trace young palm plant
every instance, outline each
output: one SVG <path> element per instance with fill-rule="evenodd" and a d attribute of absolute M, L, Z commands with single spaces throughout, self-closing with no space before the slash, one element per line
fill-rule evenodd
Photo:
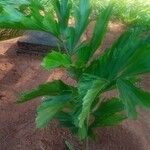
<path fill-rule="evenodd" d="M 61 126 L 69 128 L 72 133 L 77 135 L 82 141 L 88 137 L 93 137 L 95 128 L 111 126 L 116 125 L 128 118 L 136 119 L 137 115 L 136 107 L 141 107 L 150 108 L 150 92 L 144 90 L 137 86 L 137 82 L 141 75 L 150 72 L 150 34 L 140 29 L 141 27 L 127 29 L 112 45 L 112 46 L 104 51 L 100 56 L 93 60 L 93 55 L 100 46 L 104 38 L 113 7 L 113 3 L 110 3 L 97 17 L 91 40 L 82 42 L 81 37 L 86 29 L 90 21 L 91 7 L 90 0 L 80 0 L 78 6 L 74 7 L 72 0 L 53 0 L 49 1 L 39 0 L 25 0 L 19 1 L 16 6 L 16 1 L 5 0 L 0 2 L 0 28 L 10 28 L 30 30 L 38 30 L 48 32 L 52 34 L 57 38 L 59 42 L 58 50 L 53 51 L 44 58 L 42 65 L 46 70 L 52 70 L 56 68 L 62 68 L 68 72 L 68 75 L 76 81 L 76 85 L 72 86 L 66 84 L 60 80 L 56 80 L 39 85 L 39 86 L 31 91 L 22 93 L 18 101 L 20 103 L 26 102 L 34 99 L 38 97 L 43 97 L 41 104 L 37 109 L 36 125 L 39 129 L 45 127 L 48 123 L 54 119 L 58 120 Z M 108 99 L 103 97 L 103 94 L 112 90 L 116 90 L 117 96 Z M 76 23 L 69 25 L 70 17 Z M 64 50 L 60 52 L 59 47 L 63 45 Z M 48 7 L 53 7 L 53 9 L 48 9 Z"/>

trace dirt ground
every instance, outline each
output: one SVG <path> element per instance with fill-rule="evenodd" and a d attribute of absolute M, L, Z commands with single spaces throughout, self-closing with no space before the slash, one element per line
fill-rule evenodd
<path fill-rule="evenodd" d="M 44 71 L 40 66 L 41 60 L 43 58 L 36 56 L 31 56 L 23 54 L 17 55 L 15 51 L 17 38 L 8 41 L 0 42 L 0 150 L 65 150 L 64 140 L 66 139 L 72 142 L 76 145 L 76 149 L 80 150 L 85 148 L 79 148 L 80 146 L 78 142 L 70 135 L 67 130 L 58 128 L 57 123 L 55 122 L 51 123 L 47 129 L 35 129 L 35 125 L 34 121 L 36 113 L 35 110 L 40 100 L 36 100 L 25 104 L 16 104 L 17 95 L 23 91 L 29 90 L 33 88 L 39 84 L 47 81 L 48 80 L 59 78 L 66 80 L 66 78 L 62 70 L 57 70 L 52 73 Z M 90 141 L 90 150 L 150 150 L 150 111 L 144 110 L 140 110 L 139 117 L 137 121 L 126 121 L 121 125 L 117 127 L 102 129 L 97 129 L 97 141 Z M 114 39 L 119 35 L 122 30 L 122 25 L 118 24 L 110 23 L 109 33 L 107 34 L 106 39 L 103 44 L 102 48 L 109 46 Z M 150 90 L 150 80 L 149 76 L 145 76 L 142 84 L 146 89 Z M 88 30 L 87 35 L 91 34 L 91 30 Z"/>

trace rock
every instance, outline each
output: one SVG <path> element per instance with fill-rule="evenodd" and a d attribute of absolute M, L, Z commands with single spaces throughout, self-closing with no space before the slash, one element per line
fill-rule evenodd
<path fill-rule="evenodd" d="M 30 31 L 26 32 L 21 38 L 20 37 L 17 43 L 18 46 L 17 53 L 21 53 L 36 54 L 43 55 L 51 51 L 52 50 L 57 50 L 58 44 L 58 40 L 52 35 L 48 33 L 40 31 Z M 62 45 L 60 49 L 64 49 L 62 47 Z"/>

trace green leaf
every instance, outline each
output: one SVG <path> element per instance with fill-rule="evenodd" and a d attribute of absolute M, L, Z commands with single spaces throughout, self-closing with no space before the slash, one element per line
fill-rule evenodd
<path fill-rule="evenodd" d="M 100 78 L 97 76 L 96 76 L 89 74 L 83 74 L 81 77 L 79 82 L 77 86 L 79 95 L 80 95 L 80 98 L 83 98 L 86 94 L 88 91 L 91 86 L 92 88 L 93 83 L 96 81 L 102 80 L 103 81 L 107 83 L 108 85 L 109 83 L 107 80 Z"/>
<path fill-rule="evenodd" d="M 44 59 L 42 63 L 42 65 L 45 69 L 50 70 L 58 67 L 62 67 L 69 68 L 71 65 L 71 59 L 65 54 L 61 54 L 63 53 L 52 51 L 54 52 L 49 53 Z"/>
<path fill-rule="evenodd" d="M 74 45 L 72 44 L 74 44 L 75 36 L 75 31 L 74 27 L 67 27 L 67 28 L 63 30 L 65 31 L 61 34 L 63 34 L 63 39 L 64 37 L 63 41 L 65 45 L 65 46 L 69 53 L 72 53 L 74 49 Z"/>
<path fill-rule="evenodd" d="M 73 3 L 69 0 L 64 0 L 58 1 L 60 0 L 54 0 L 53 3 L 55 11 L 57 15 L 58 19 L 59 28 L 61 35 L 60 37 L 63 42 L 65 49 L 69 52 L 67 53 L 72 53 L 74 48 L 75 32 L 75 30 L 73 26 L 68 26 L 68 23 L 70 15 L 72 4 Z"/>
<path fill-rule="evenodd" d="M 146 73 L 150 73 L 150 45 L 148 46 L 144 46 L 137 51 L 130 61 L 129 60 L 128 66 L 124 71 L 122 74 L 122 76 L 128 75 L 129 76 L 133 76 Z"/>
<path fill-rule="evenodd" d="M 45 11 L 45 17 L 44 15 L 42 23 L 45 31 L 49 32 L 55 36 L 58 37 L 60 35 L 59 28 L 57 21 L 54 19 L 54 15 L 49 11 Z"/>
<path fill-rule="evenodd" d="M 131 118 L 135 119 L 137 117 L 136 106 L 138 103 L 136 98 L 135 100 L 134 94 L 124 82 L 120 80 L 118 80 L 117 83 L 118 88 L 120 95 L 120 97 L 123 101 L 125 105 L 126 109 L 128 113 L 128 117 Z"/>
<path fill-rule="evenodd" d="M 85 30 L 89 22 L 89 17 L 91 9 L 90 4 L 90 0 L 80 0 L 79 3 L 79 9 L 78 7 L 75 11 L 75 34 L 76 32 L 75 37 L 75 44 L 76 46 L 76 42 L 77 44 L 81 36 Z"/>
<path fill-rule="evenodd" d="M 77 59 L 75 65 L 77 68 L 85 68 L 87 63 L 89 60 L 91 53 L 92 50 L 90 46 L 89 47 L 89 43 L 84 43 L 84 44 L 80 46 L 77 50 Z"/>
<path fill-rule="evenodd" d="M 108 116 L 112 114 L 116 114 L 115 113 L 123 111 L 125 108 L 125 107 L 122 101 L 117 98 L 110 98 L 112 99 L 108 99 L 107 101 L 102 102 L 100 106 L 94 113 L 94 115 L 98 117 L 98 116 L 102 117 L 100 116 Z"/>
<path fill-rule="evenodd" d="M 78 86 L 79 86 L 79 92 L 81 96 L 82 100 L 82 110 L 78 118 L 79 120 L 79 127 L 82 128 L 85 120 L 88 116 L 89 115 L 91 106 L 94 101 L 100 93 L 106 86 L 109 83 L 105 81 L 107 80 L 105 80 L 98 78 L 94 80 L 89 80 L 91 77 L 90 76 L 88 77 L 83 77 L 80 82 Z M 90 81 L 88 83 L 87 80 L 88 80 Z M 83 95 L 83 99 L 82 97 Z"/>
<path fill-rule="evenodd" d="M 101 119 L 97 118 L 95 119 L 99 119 L 97 124 L 94 125 L 94 127 L 103 127 L 114 126 L 119 124 L 126 119 L 128 118 L 124 115 L 122 114 L 115 114 L 108 116 L 104 118 L 99 118 Z"/>
<path fill-rule="evenodd" d="M 76 65 L 79 67 L 85 66 L 90 59 L 93 55 L 94 53 L 100 45 L 101 44 L 107 30 L 108 23 L 110 18 L 113 6 L 111 3 L 107 8 L 102 11 L 98 17 L 96 23 L 93 33 L 92 39 L 91 39 L 90 43 L 85 43 L 78 48 L 77 51 L 77 57 L 78 55 Z"/>
<path fill-rule="evenodd" d="M 55 36 L 58 37 L 59 33 L 58 29 L 58 25 L 54 18 L 46 8 L 45 5 L 45 0 L 44 1 L 34 0 L 29 0 L 31 1 L 23 2 L 18 2 L 18 3 L 15 1 L 11 3 L 10 1 L 8 2 L 4 2 L 1 4 L 3 9 L 0 15 L 0 28 L 7 28 L 25 30 L 37 30 L 49 32 Z M 47 7 L 49 7 L 49 5 L 47 2 Z"/>
<path fill-rule="evenodd" d="M 71 4 L 73 4 L 68 1 L 70 0 L 64 0 L 58 1 L 60 0 L 57 0 L 53 1 L 54 8 L 58 18 L 60 27 L 61 27 L 61 30 L 63 30 L 67 27 L 70 14 L 71 8 Z"/>
<path fill-rule="evenodd" d="M 99 107 L 93 114 L 95 118 L 95 119 L 91 126 L 92 128 L 99 127 L 104 127 L 116 125 L 120 123 L 125 119 L 128 118 L 122 113 L 125 109 L 125 108 L 124 104 L 120 100 L 116 98 L 111 98 L 113 99 L 110 99 L 106 101 L 101 103 Z"/>
<path fill-rule="evenodd" d="M 56 81 L 50 82 L 43 84 L 40 85 L 36 88 L 31 91 L 27 92 L 21 94 L 18 101 L 16 102 L 21 103 L 22 103 L 38 97 L 51 95 L 57 95 L 61 93 L 68 92 L 66 91 L 70 91 L 72 90 L 68 87 L 70 86 L 65 85 L 62 81 L 58 80 Z"/>
<path fill-rule="evenodd" d="M 122 75 L 124 71 L 128 68 L 133 57 L 143 46 L 149 45 L 148 41 L 149 41 L 147 36 L 146 38 L 141 36 L 140 28 L 137 28 L 133 29 L 129 29 L 120 36 L 118 40 L 114 43 L 112 47 L 104 51 L 104 52 L 97 60 L 93 61 L 89 67 L 88 67 L 86 72 L 100 77 L 109 80 L 113 80 Z M 140 51 L 140 54 L 143 59 L 142 54 L 143 56 L 145 52 L 144 51 Z M 124 75 L 127 76 L 128 76 L 128 74 Z M 134 59 L 133 63 L 135 61 Z"/>
<path fill-rule="evenodd" d="M 87 128 L 84 123 L 82 126 L 82 128 L 81 126 L 78 130 L 78 135 L 80 139 L 81 140 L 85 140 L 86 139 L 88 135 Z"/>
<path fill-rule="evenodd" d="M 37 112 L 36 124 L 37 128 L 41 128 L 45 127 L 48 123 L 49 122 L 51 121 L 58 112 L 62 110 L 62 109 L 67 103 L 71 98 L 71 96 L 69 95 L 58 95 L 60 96 L 48 97 L 47 97 L 45 101 L 38 107 Z"/>
<path fill-rule="evenodd" d="M 29 4 L 29 1 L 27 0 L 1 0 L 0 3 L 0 4 L 5 5 L 5 4 L 10 5 L 16 6 L 16 4 L 21 5 Z"/>
<path fill-rule="evenodd" d="M 25 29 L 26 27 L 25 25 L 24 27 L 24 22 L 21 21 L 25 19 L 25 18 L 27 19 L 23 13 L 22 15 L 22 11 L 21 13 L 18 8 L 15 7 L 8 4 L 4 4 L 4 7 L 2 4 L 3 8 L 3 11 L 1 15 L 0 16 L 0 27 L 5 28 L 12 28 L 21 29 Z M 27 20 L 29 21 L 25 23 L 29 24 L 31 22 L 33 23 L 29 25 L 31 25 L 30 28 L 30 29 L 34 26 L 35 29 L 37 29 L 37 25 L 36 27 L 35 24 L 34 24 L 32 19 L 29 19 L 31 20 Z M 3 19 L 6 18 L 6 20 Z"/>
<path fill-rule="evenodd" d="M 120 98 L 122 99 L 128 113 L 128 117 L 133 119 L 137 117 L 136 106 L 138 105 L 143 106 L 149 108 L 150 108 L 150 102 L 149 97 L 150 99 L 150 93 L 148 92 L 146 92 L 136 87 L 128 81 L 124 80 L 118 80 L 117 82 L 117 86 L 120 94 Z"/>
<path fill-rule="evenodd" d="M 60 112 L 54 117 L 58 120 L 59 120 L 60 125 L 61 127 L 65 127 L 66 129 L 66 127 L 70 129 L 71 130 L 75 128 L 76 128 L 74 124 L 73 116 L 70 112 L 66 113 L 68 112 L 62 112 L 64 111 Z"/>
<path fill-rule="evenodd" d="M 109 19 L 110 21 L 111 12 L 112 14 L 113 5 L 111 2 L 106 8 L 102 10 L 102 11 L 98 17 L 98 19 L 97 19 L 93 34 L 91 41 L 91 45 L 92 53 L 93 54 L 98 47 L 99 47 L 102 42 L 107 30 Z"/>

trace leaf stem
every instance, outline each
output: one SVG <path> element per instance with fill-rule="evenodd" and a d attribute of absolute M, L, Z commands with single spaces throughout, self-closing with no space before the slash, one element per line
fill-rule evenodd
<path fill-rule="evenodd" d="M 89 139 L 87 135 L 86 140 L 86 150 L 89 150 Z M 88 114 L 87 121 L 87 131 L 88 133 L 89 124 L 90 114 Z"/>

